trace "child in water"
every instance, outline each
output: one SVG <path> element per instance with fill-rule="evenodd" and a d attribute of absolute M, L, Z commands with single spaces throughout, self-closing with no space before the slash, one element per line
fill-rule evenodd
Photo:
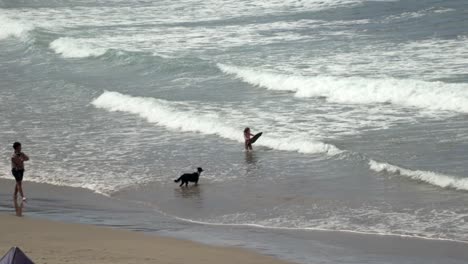
<path fill-rule="evenodd" d="M 250 128 L 248 127 L 247 126 L 244 130 L 245 149 L 245 150 L 250 151 L 248 150 L 252 150 L 252 145 L 250 141 L 251 140 L 251 136 L 255 136 L 250 132 Z"/>

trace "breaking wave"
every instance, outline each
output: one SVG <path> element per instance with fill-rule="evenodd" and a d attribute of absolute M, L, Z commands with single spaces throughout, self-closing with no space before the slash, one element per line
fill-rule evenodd
<path fill-rule="evenodd" d="M 432 82 L 416 80 L 388 78 L 382 79 L 375 79 L 359 77 L 306 76 L 279 74 L 267 71 L 260 71 L 249 68 L 231 66 L 219 64 L 217 65 L 224 73 L 234 75 L 243 81 L 255 86 L 265 88 L 269 90 L 290 91 L 295 92 L 295 96 L 300 97 L 325 97 L 328 101 L 336 103 L 361 104 L 392 103 L 390 104 L 406 107 L 413 107 L 423 109 L 468 113 L 468 84 L 460 83 L 446 83 L 438 81 Z"/>
<path fill-rule="evenodd" d="M 28 32 L 34 28 L 32 25 L 28 25 L 8 18 L 4 16 L 0 15 L 0 40 L 2 40 L 11 37 L 22 38 L 26 37 Z"/>
<path fill-rule="evenodd" d="M 57 39 L 50 43 L 49 47 L 56 53 L 60 55 L 65 58 L 76 58 L 97 57 L 103 55 L 108 50 L 105 48 L 95 47 L 88 42 L 82 39 L 77 39 L 66 37 L 61 38 Z"/>
<path fill-rule="evenodd" d="M 228 120 L 228 117 L 222 117 L 216 114 L 216 111 L 209 113 L 205 113 L 197 112 L 195 108 L 191 106 L 163 100 L 159 99 L 144 97 L 135 97 L 115 92 L 106 91 L 91 102 L 95 107 L 105 109 L 109 111 L 120 111 L 135 114 L 151 122 L 170 129 L 188 132 L 195 132 L 207 135 L 216 135 L 233 141 L 243 142 L 242 133 L 243 127 L 232 126 L 236 120 Z M 275 149 L 286 151 L 295 151 L 301 153 L 325 153 L 329 155 L 334 155 L 344 152 L 333 145 L 317 141 L 313 141 L 307 138 L 297 138 L 282 137 L 282 135 L 272 133 L 271 135 L 265 135 L 255 144 Z"/>
<path fill-rule="evenodd" d="M 370 159 L 369 164 L 370 169 L 377 172 L 386 172 L 403 176 L 407 177 L 411 179 L 420 181 L 428 183 L 432 185 L 444 188 L 448 188 L 467 191 L 468 189 L 468 178 L 462 178 L 454 176 L 436 173 L 436 172 L 416 170 L 412 170 L 406 169 L 393 165 L 386 163 L 380 163 Z"/>

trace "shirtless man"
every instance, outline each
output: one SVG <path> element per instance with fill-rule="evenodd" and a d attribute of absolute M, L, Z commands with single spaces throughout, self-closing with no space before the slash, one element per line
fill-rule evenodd
<path fill-rule="evenodd" d="M 27 199 L 24 195 L 22 187 L 22 183 L 24 171 L 24 161 L 28 161 L 29 157 L 21 151 L 21 143 L 17 142 L 13 143 L 14 152 L 11 158 L 12 172 L 12 173 L 15 178 L 16 182 L 14 194 L 14 199 L 17 199 L 17 197 L 18 191 L 22 197 L 23 202 Z"/>

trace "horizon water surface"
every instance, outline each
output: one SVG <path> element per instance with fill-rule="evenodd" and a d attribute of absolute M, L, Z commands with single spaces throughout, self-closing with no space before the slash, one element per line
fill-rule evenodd
<path fill-rule="evenodd" d="M 64 186 L 85 188 L 102 195 L 141 203 L 168 217 L 195 224 L 257 228 L 273 233 L 277 230 L 321 230 L 468 242 L 468 164 L 468 117 L 468 25 L 466 1 L 331 0 L 287 1 L 134 1 L 0 0 L 0 129 L 4 153 L 0 166 L 8 168 L 12 141 L 21 141 L 32 160 L 27 164 L 26 180 Z M 184 172 L 190 172 L 200 165 L 204 169 L 199 186 L 181 190 L 172 180 Z M 250 153 L 243 150 L 243 129 L 247 126 L 264 133 Z M 5 168 L 0 178 L 12 178 Z"/>

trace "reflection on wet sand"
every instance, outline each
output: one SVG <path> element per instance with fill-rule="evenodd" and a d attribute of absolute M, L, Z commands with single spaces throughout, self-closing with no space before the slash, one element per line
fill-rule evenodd
<path fill-rule="evenodd" d="M 203 207 L 203 199 L 200 187 L 195 185 L 194 185 L 183 188 L 176 188 L 175 191 L 175 196 L 184 200 L 183 202 L 181 201 L 184 206 L 188 206 L 192 208 L 199 208 Z"/>
<path fill-rule="evenodd" d="M 176 193 L 176 197 L 177 196 L 184 198 L 200 198 L 200 189 L 198 185 L 192 185 L 194 186 L 190 186 L 181 188 L 177 188 L 175 189 Z"/>
<path fill-rule="evenodd" d="M 16 216 L 21 217 L 22 215 L 24 204 L 24 203 L 22 200 L 18 205 L 18 203 L 17 199 L 12 199 L 14 200 L 14 204 L 16 215 Z"/>

